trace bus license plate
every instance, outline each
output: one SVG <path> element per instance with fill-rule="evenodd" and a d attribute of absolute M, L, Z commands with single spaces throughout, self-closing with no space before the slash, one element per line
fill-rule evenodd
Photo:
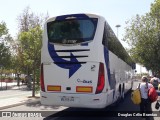
<path fill-rule="evenodd" d="M 61 101 L 66 101 L 67 102 L 74 101 L 74 97 L 63 96 L 62 98 L 61 96 Z"/>

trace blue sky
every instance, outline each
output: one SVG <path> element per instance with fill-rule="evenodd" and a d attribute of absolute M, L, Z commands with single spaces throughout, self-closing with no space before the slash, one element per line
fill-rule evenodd
<path fill-rule="evenodd" d="M 17 32 L 18 27 L 17 16 L 19 16 L 27 6 L 29 6 L 32 12 L 36 13 L 38 15 L 42 14 L 46 14 L 48 12 L 50 17 L 59 15 L 77 13 L 93 13 L 101 15 L 105 17 L 108 22 L 115 33 L 116 34 L 117 34 L 117 30 L 115 26 L 118 24 L 122 25 L 121 26 L 118 31 L 119 31 L 118 35 L 120 40 L 121 38 L 122 40 L 124 33 L 125 21 L 129 20 L 137 14 L 143 15 L 145 13 L 150 11 L 150 4 L 154 2 L 154 0 L 0 0 L 1 5 L 0 10 L 0 22 L 2 21 L 6 22 L 8 28 L 10 33 L 13 37 L 15 37 Z"/>
<path fill-rule="evenodd" d="M 59 15 L 77 13 L 93 13 L 98 14 L 105 17 L 108 22 L 115 33 L 117 35 L 117 31 L 116 27 L 114 27 L 118 24 L 122 26 L 118 30 L 119 31 L 118 36 L 120 40 L 122 39 L 125 33 L 124 32 L 125 22 L 133 17 L 137 14 L 142 15 L 146 14 L 145 13 L 150 11 L 150 5 L 155 1 L 153 0 L 0 0 L 1 5 L 0 10 L 0 22 L 2 21 L 6 22 L 9 33 L 13 36 L 11 37 L 15 37 L 17 32 L 18 27 L 17 16 L 19 16 L 28 5 L 33 13 L 38 14 L 36 15 L 45 14 L 48 12 L 50 17 L 56 16 Z M 124 41 L 123 44 L 125 46 Z"/>

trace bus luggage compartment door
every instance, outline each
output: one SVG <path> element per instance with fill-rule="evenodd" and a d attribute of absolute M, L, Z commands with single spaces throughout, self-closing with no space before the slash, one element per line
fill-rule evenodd
<path fill-rule="evenodd" d="M 69 64 L 71 67 L 67 69 L 66 69 L 64 65 L 64 68 L 60 67 L 54 63 L 49 64 L 45 65 L 44 63 L 44 77 L 45 91 L 50 92 L 54 92 L 71 93 L 80 93 L 95 94 L 98 80 L 99 68 L 99 62 L 85 62 L 87 63 L 80 64 L 80 67 L 74 66 L 72 63 L 71 65 Z"/>

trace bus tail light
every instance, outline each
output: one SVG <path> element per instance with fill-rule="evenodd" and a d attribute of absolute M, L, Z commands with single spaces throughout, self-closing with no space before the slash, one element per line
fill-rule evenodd
<path fill-rule="evenodd" d="M 47 87 L 47 91 L 61 91 L 61 86 L 57 86 L 49 85 Z"/>
<path fill-rule="evenodd" d="M 102 92 L 104 88 L 105 82 L 104 68 L 104 64 L 102 63 L 100 63 L 99 70 L 98 81 L 96 91 L 95 93 L 97 94 Z"/>
<path fill-rule="evenodd" d="M 41 70 L 40 81 L 41 87 L 41 91 L 45 92 L 44 77 L 43 66 L 43 62 L 41 65 Z"/>
<path fill-rule="evenodd" d="M 77 86 L 76 88 L 76 92 L 91 93 L 92 93 L 93 89 L 93 87 L 89 86 Z"/>

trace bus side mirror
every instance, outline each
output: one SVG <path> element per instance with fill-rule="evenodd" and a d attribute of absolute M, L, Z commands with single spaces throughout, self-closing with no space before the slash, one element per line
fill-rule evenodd
<path fill-rule="evenodd" d="M 135 70 L 135 74 L 137 71 L 138 70 Z"/>

